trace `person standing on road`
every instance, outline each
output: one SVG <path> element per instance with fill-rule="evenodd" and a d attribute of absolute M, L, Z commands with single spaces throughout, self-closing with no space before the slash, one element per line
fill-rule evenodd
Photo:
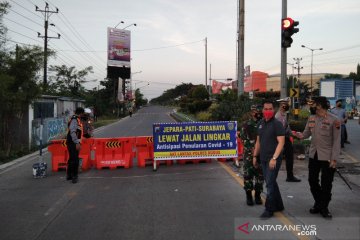
<path fill-rule="evenodd" d="M 345 109 L 342 108 L 342 100 L 340 99 L 339 98 L 336 102 L 336 107 L 332 109 L 331 108 L 331 113 L 332 113 L 338 117 L 338 118 L 341 122 L 341 138 L 340 142 L 341 144 L 341 148 L 344 148 L 344 144 L 345 142 L 349 143 L 346 138 L 346 125 L 345 125 L 348 119 L 347 113 L 346 113 Z"/>
<path fill-rule="evenodd" d="M 272 217 L 274 212 L 283 210 L 284 206 L 278 185 L 276 181 L 281 164 L 282 158 L 282 152 L 285 141 L 285 130 L 281 122 L 275 119 L 274 105 L 273 102 L 265 101 L 263 107 L 263 119 L 259 122 L 258 129 L 258 134 L 255 146 L 254 152 L 253 165 L 258 168 L 257 157 L 260 156 L 260 161 L 266 184 L 267 194 L 265 205 L 265 210 L 260 217 L 264 219 Z"/>
<path fill-rule="evenodd" d="M 264 179 L 261 168 L 255 168 L 253 164 L 253 155 L 257 133 L 257 123 L 261 120 L 262 116 L 261 111 L 261 106 L 251 105 L 251 118 L 244 123 L 241 127 L 240 132 L 240 138 L 243 144 L 244 148 L 243 162 L 244 184 L 244 189 L 246 193 L 246 199 L 247 205 L 251 206 L 254 205 L 252 191 L 255 190 L 255 204 L 262 204 L 261 193 L 263 189 L 263 185 Z"/>
<path fill-rule="evenodd" d="M 294 176 L 293 172 L 294 158 L 294 154 L 293 145 L 290 139 L 292 132 L 288 123 L 287 117 L 287 111 L 288 113 L 290 107 L 289 104 L 290 98 L 283 98 L 285 99 L 280 99 L 276 101 L 280 103 L 279 109 L 275 116 L 275 118 L 281 122 L 285 130 L 285 137 L 284 154 L 286 161 L 286 166 L 287 176 L 286 181 L 289 182 L 300 182 L 301 180 Z"/>
<path fill-rule="evenodd" d="M 340 152 L 340 125 L 336 116 L 328 112 L 327 109 L 328 108 L 325 97 L 314 97 L 309 103 L 311 112 L 316 114 L 310 116 L 303 133 L 297 133 L 298 138 L 307 138 L 312 136 L 309 155 L 309 163 L 308 167 L 309 171 L 309 179 L 308 177 L 311 192 L 315 201 L 314 206 L 310 209 L 310 213 L 313 214 L 320 213 L 325 218 L 332 218 L 332 216 L 328 209 L 328 206 L 331 199 L 332 193 L 331 194 L 333 180 L 336 169 L 336 163 L 339 158 Z M 319 175 L 321 171 L 321 184 L 319 184 Z"/>
<path fill-rule="evenodd" d="M 73 115 L 68 123 L 68 129 L 67 138 L 66 142 L 69 154 L 69 159 L 67 165 L 67 173 L 66 180 L 72 180 L 72 183 L 77 183 L 78 181 L 79 156 L 79 154 L 81 147 L 81 141 L 83 129 L 81 121 L 81 118 L 84 114 L 84 109 L 80 107 L 75 110 L 75 115 Z"/>

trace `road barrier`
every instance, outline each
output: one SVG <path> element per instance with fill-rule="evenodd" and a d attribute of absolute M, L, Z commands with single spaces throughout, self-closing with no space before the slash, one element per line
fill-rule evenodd
<path fill-rule="evenodd" d="M 235 158 L 218 158 L 218 161 L 222 162 L 226 162 L 227 160 L 236 161 L 238 159 L 238 160 L 242 160 L 243 156 L 244 147 L 240 138 L 238 137 L 237 136 L 237 141 L 238 153 L 238 157 L 237 159 Z"/>
<path fill-rule="evenodd" d="M 137 157 L 137 166 L 139 167 L 154 166 L 154 145 L 152 136 L 139 136 L 137 137 L 103 138 L 95 138 L 83 139 L 81 145 L 81 150 L 78 157 L 82 159 L 82 164 L 81 169 L 86 170 L 92 167 L 99 169 L 107 168 L 112 169 L 120 167 L 128 168 L 132 167 L 134 158 Z M 56 172 L 60 169 L 66 170 L 69 156 L 65 139 L 58 140 L 52 140 L 48 148 L 51 153 L 52 172 Z M 213 158 L 200 158 L 198 159 L 181 159 L 177 160 L 177 164 L 185 164 L 189 162 L 194 163 L 199 163 L 203 162 L 210 163 Z M 238 159 L 242 159 L 243 147 L 241 139 L 237 138 L 238 152 Z M 174 160 L 156 160 L 156 166 L 163 164 L 168 165 L 173 165 Z M 226 158 L 218 158 L 218 161 L 223 162 L 227 160 Z"/>
<path fill-rule="evenodd" d="M 119 138 L 96 138 L 94 143 L 95 157 L 95 167 L 98 169 L 107 168 L 114 169 L 118 167 L 130 168 L 133 164 L 134 153 L 133 152 L 133 147 L 135 143 L 135 137 L 123 137 Z"/>
<path fill-rule="evenodd" d="M 52 156 L 51 160 L 52 164 L 52 172 L 56 172 L 60 169 L 64 169 L 65 171 L 67 167 L 67 163 L 69 156 L 66 141 L 65 139 L 60 139 L 58 140 L 52 140 L 49 146 L 48 147 L 48 151 L 51 152 Z M 91 168 L 91 161 L 90 154 L 93 147 L 94 141 L 94 139 L 89 138 L 91 139 L 83 139 L 81 145 L 81 149 L 78 157 L 82 159 L 81 169 L 84 170 Z"/>

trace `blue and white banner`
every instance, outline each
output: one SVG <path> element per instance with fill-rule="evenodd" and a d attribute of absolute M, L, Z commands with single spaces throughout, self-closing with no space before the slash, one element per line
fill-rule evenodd
<path fill-rule="evenodd" d="M 194 122 L 172 123 L 161 123 L 153 124 L 154 150 L 154 160 L 171 160 L 186 159 L 209 158 L 226 158 L 237 157 L 237 141 L 236 137 L 237 131 L 237 121 L 225 121 L 223 122 Z"/>

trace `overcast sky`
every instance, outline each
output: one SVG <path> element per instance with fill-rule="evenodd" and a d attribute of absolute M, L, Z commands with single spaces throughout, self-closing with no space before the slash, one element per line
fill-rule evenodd
<path fill-rule="evenodd" d="M 57 51 L 58 57 L 49 61 L 51 65 L 64 64 L 82 69 L 88 66 L 93 66 L 95 72 L 87 80 L 99 80 L 85 85 L 89 88 L 98 86 L 100 81 L 106 77 L 107 27 L 113 27 L 122 21 L 125 21 L 117 27 L 122 28 L 134 23 L 138 25 L 128 27 L 132 36 L 131 44 L 132 52 L 131 72 L 141 72 L 133 75 L 134 81 L 148 99 L 159 96 L 164 90 L 182 83 L 205 84 L 205 37 L 208 42 L 208 62 L 212 69 L 212 79 L 236 78 L 237 0 L 66 0 L 48 0 L 51 10 L 59 9 L 59 13 L 51 15 L 49 22 L 56 25 L 49 27 L 49 36 L 61 35 L 61 39 L 51 39 L 48 45 Z M 294 63 L 293 58 L 301 58 L 302 73 L 310 73 L 311 51 L 300 46 L 305 45 L 311 48 L 323 48 L 324 50 L 314 52 L 313 73 L 338 73 L 345 74 L 356 71 L 356 66 L 360 61 L 360 32 L 357 27 L 360 22 L 360 0 L 355 0 L 288 0 L 288 16 L 300 22 L 299 33 L 293 36 L 294 42 L 288 50 L 288 63 Z M 272 74 L 280 73 L 281 0 L 245 0 L 245 65 L 251 65 L 251 71 L 262 71 Z M 4 21 L 9 30 L 7 36 L 11 41 L 7 47 L 14 48 L 14 42 L 43 45 L 43 40 L 37 37 L 37 32 L 44 34 L 44 20 L 41 13 L 35 11 L 35 4 L 41 9 L 45 9 L 45 2 L 38 0 L 7 0 L 13 6 Z M 288 73 L 292 72 L 291 66 L 288 66 Z"/>

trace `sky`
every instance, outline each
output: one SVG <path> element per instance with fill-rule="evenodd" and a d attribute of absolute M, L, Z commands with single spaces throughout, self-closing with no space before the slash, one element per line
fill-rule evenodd
<path fill-rule="evenodd" d="M 238 0 L 60 0 L 48 0 L 51 11 L 59 8 L 59 13 L 53 13 L 48 21 L 56 26 L 49 26 L 49 36 L 61 35 L 61 39 L 51 39 L 48 46 L 57 52 L 57 58 L 49 59 L 49 65 L 63 65 L 74 66 L 79 70 L 89 66 L 94 66 L 94 73 L 87 77 L 86 88 L 91 89 L 100 85 L 100 81 L 106 77 L 107 55 L 107 27 L 114 27 L 121 21 L 125 21 L 116 28 L 126 28 L 131 31 L 131 67 L 133 83 L 149 100 L 162 94 L 166 90 L 182 83 L 205 84 L 205 38 L 207 38 L 207 77 L 214 79 L 236 79 L 236 51 L 238 15 Z M 348 74 L 356 71 L 356 67 L 360 62 L 360 32 L 357 27 L 360 22 L 360 1 L 356 0 L 287 0 L 287 16 L 299 22 L 299 32 L 293 36 L 294 43 L 287 51 L 288 73 L 292 73 L 293 58 L 302 58 L 300 64 L 302 73 L 306 74 L 311 72 L 311 50 L 301 47 L 301 44 L 314 49 L 323 48 L 323 50 L 315 50 L 313 57 L 313 73 L 333 73 Z M 251 71 L 262 71 L 272 75 L 280 73 L 281 32 L 282 0 L 245 0 L 245 65 L 250 65 Z M 8 49 L 15 48 L 15 44 L 29 44 L 43 46 L 43 39 L 37 37 L 37 32 L 44 34 L 44 16 L 35 10 L 35 4 L 41 9 L 45 9 L 45 0 L 8 0 L 12 7 L 4 19 L 4 23 L 8 28 Z"/>

